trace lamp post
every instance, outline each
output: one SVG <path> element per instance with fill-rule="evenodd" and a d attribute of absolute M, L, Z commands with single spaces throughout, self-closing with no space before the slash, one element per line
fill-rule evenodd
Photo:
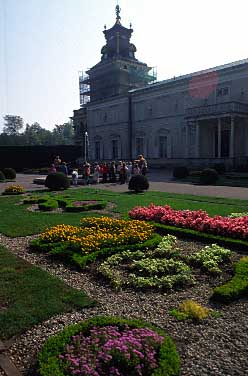
<path fill-rule="evenodd" d="M 85 131 L 84 136 L 84 160 L 86 163 L 87 159 L 87 151 L 88 137 L 88 133 L 89 132 Z"/>

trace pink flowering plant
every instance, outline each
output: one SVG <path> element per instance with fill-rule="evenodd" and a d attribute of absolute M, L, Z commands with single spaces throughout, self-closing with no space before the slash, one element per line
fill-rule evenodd
<path fill-rule="evenodd" d="M 205 211 L 201 210 L 194 211 L 188 210 L 174 210 L 169 205 L 163 206 L 158 206 L 151 204 L 147 207 L 136 207 L 129 211 L 129 216 L 133 219 L 145 220 L 150 221 L 154 221 L 162 224 L 174 226 L 182 228 L 192 229 L 201 232 L 209 233 L 226 237 L 248 240 L 248 216 L 236 217 L 235 218 L 225 217 L 218 215 L 211 217 Z"/>
<path fill-rule="evenodd" d="M 152 370 L 158 367 L 157 356 L 157 352 L 163 341 L 164 337 L 147 328 L 130 328 L 127 324 L 123 330 L 116 326 L 93 327 L 90 331 L 89 336 L 82 333 L 72 337 L 71 343 L 67 346 L 64 354 L 59 356 L 65 363 L 65 368 L 70 375 L 105 376 L 123 376 L 127 375 L 134 376 L 140 376 L 144 375 L 144 370 L 146 375 L 150 375 Z"/>
<path fill-rule="evenodd" d="M 102 316 L 86 320 L 78 324 L 67 327 L 60 333 L 48 339 L 38 356 L 38 371 L 41 376 L 55 375 L 65 375 L 70 376 L 74 375 L 89 376 L 154 376 L 156 375 L 171 376 L 179 374 L 179 358 L 174 344 L 170 337 L 163 331 L 149 324 L 139 320 L 128 320 L 115 317 L 106 317 Z"/>

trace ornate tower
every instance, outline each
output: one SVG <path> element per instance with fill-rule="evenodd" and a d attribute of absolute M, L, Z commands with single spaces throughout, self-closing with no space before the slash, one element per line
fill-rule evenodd
<path fill-rule="evenodd" d="M 102 48 L 101 52 L 102 56 L 100 62 L 87 71 L 89 78 L 84 82 L 90 84 L 90 98 L 91 102 L 109 98 L 110 97 L 126 94 L 129 90 L 140 87 L 145 86 L 150 82 L 155 80 L 156 78 L 149 74 L 150 68 L 146 64 L 139 61 L 135 58 L 136 47 L 130 41 L 133 30 L 131 23 L 129 29 L 122 26 L 121 21 L 119 4 L 116 7 L 116 21 L 113 27 L 107 30 L 106 25 L 103 32 L 106 40 L 106 44 Z"/>

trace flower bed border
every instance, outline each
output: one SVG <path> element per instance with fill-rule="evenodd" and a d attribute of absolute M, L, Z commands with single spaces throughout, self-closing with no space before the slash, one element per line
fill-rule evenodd
<path fill-rule="evenodd" d="M 129 320 L 118 317 L 96 316 L 96 317 L 89 319 L 75 325 L 68 326 L 61 332 L 55 336 L 49 338 L 38 355 L 38 370 L 40 376 L 63 376 L 65 375 L 62 368 L 61 361 L 57 357 L 63 352 L 66 345 L 69 341 L 71 337 L 79 332 L 83 332 L 86 334 L 91 327 L 98 326 L 114 325 L 121 326 L 128 325 L 132 328 L 149 328 L 165 338 L 160 350 L 159 357 L 159 367 L 152 374 L 152 376 L 174 376 L 179 375 L 180 365 L 180 359 L 173 341 L 164 331 L 152 325 L 141 320 Z"/>
<path fill-rule="evenodd" d="M 74 263 L 81 268 L 83 268 L 88 264 L 95 261 L 97 259 L 104 259 L 113 254 L 121 252 L 127 250 L 137 250 L 142 249 L 147 247 L 156 246 L 161 240 L 161 236 L 155 233 L 151 238 L 142 243 L 136 243 L 132 244 L 124 245 L 108 248 L 103 248 L 99 250 L 86 255 L 79 254 L 77 250 L 73 251 L 73 247 L 70 243 L 67 249 L 67 242 L 49 243 L 45 244 L 39 241 L 39 238 L 32 241 L 30 245 L 30 249 L 34 251 L 43 252 L 47 252 L 53 256 L 61 257 L 69 261 Z M 61 247 L 63 247 L 65 252 L 62 255 L 61 251 Z"/>
<path fill-rule="evenodd" d="M 211 234 L 189 229 L 173 226 L 166 225 L 152 221 L 148 221 L 153 225 L 155 229 L 159 234 L 163 234 L 168 233 L 174 235 L 179 236 L 196 240 L 197 239 L 204 242 L 208 243 L 213 241 L 219 244 L 219 245 L 235 247 L 239 249 L 239 250 L 243 250 L 247 252 L 248 246 L 248 241 L 237 239 L 216 235 Z"/>

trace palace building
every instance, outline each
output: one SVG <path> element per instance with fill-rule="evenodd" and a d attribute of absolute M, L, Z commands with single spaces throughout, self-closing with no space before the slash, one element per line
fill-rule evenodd
<path fill-rule="evenodd" d="M 76 142 L 82 144 L 84 154 L 90 160 L 133 160 L 140 154 L 144 154 L 150 165 L 159 166 L 177 165 L 200 166 L 210 166 L 216 163 L 224 163 L 228 166 L 247 162 L 248 156 L 248 59 L 238 61 L 213 68 L 157 82 L 153 69 L 136 58 L 136 46 L 129 41 L 133 32 L 132 25 L 128 28 L 121 25 L 120 6 L 116 5 L 116 22 L 112 28 L 103 30 L 106 42 L 101 51 L 101 61 L 86 72 L 87 76 L 80 76 L 81 108 L 74 111 L 73 122 L 76 134 Z"/>

